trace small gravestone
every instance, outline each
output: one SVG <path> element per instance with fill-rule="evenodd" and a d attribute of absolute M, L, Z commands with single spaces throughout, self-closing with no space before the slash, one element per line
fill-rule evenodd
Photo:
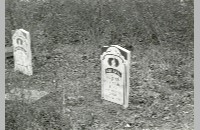
<path fill-rule="evenodd" d="M 101 87 L 102 91 L 102 99 L 116 103 L 124 106 L 124 108 L 127 108 L 128 107 L 129 93 L 129 86 L 130 58 L 130 51 L 127 50 L 117 45 L 113 45 L 109 47 L 108 46 L 104 46 L 102 49 L 101 62 L 101 67 L 102 83 Z"/>
<path fill-rule="evenodd" d="M 13 33 L 12 40 L 13 46 L 14 62 L 14 70 L 17 71 L 17 70 L 29 76 L 33 74 L 32 69 L 32 57 L 30 41 L 30 36 L 29 32 L 26 31 L 22 29 L 18 29 L 11 32 Z"/>
<path fill-rule="evenodd" d="M 43 97 L 47 95 L 48 94 L 49 94 L 48 92 L 44 91 L 35 90 L 31 90 L 19 88 L 15 88 L 11 90 L 10 89 L 10 93 L 6 93 L 5 96 L 5 100 L 13 100 L 11 101 L 18 100 L 23 100 L 28 103 L 31 103 L 38 100 Z"/>

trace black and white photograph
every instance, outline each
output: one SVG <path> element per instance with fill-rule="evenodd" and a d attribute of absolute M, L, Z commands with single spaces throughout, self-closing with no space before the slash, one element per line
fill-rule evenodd
<path fill-rule="evenodd" d="M 5 75 L 5 120 L 5 130 L 194 130 L 194 0 L 5 0 L 5 43 Z"/>

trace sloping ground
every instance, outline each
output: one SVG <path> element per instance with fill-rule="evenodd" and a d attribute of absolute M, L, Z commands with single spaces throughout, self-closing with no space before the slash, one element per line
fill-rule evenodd
<path fill-rule="evenodd" d="M 58 47 L 53 50 L 52 54 L 42 60 L 36 59 L 34 58 L 33 62 L 34 74 L 29 77 L 18 72 L 14 72 L 12 59 L 7 60 L 6 67 L 6 93 L 7 93 L 14 88 L 23 88 L 31 90 L 45 91 L 49 93 L 47 95 L 32 103 L 27 103 L 23 101 L 13 100 L 6 100 L 6 130 L 46 130 L 44 129 L 53 130 L 69 129 L 76 130 L 124 130 L 128 129 L 133 130 L 193 130 L 194 106 L 193 99 L 194 101 L 193 82 L 192 72 L 193 67 L 191 63 L 192 59 L 185 59 L 183 64 L 179 70 L 180 73 L 173 73 L 178 68 L 174 68 L 171 62 L 159 62 L 167 59 L 167 56 L 173 55 L 173 52 L 178 52 L 172 50 L 164 52 L 156 46 L 149 48 L 147 52 L 143 50 L 138 46 L 134 46 L 135 48 L 132 53 L 131 70 L 130 100 L 128 108 L 124 110 L 121 106 L 113 103 L 101 100 L 101 95 L 100 52 L 100 48 L 92 45 L 58 45 Z M 166 52 L 170 52 L 169 55 L 165 56 Z M 183 57 L 180 53 L 176 56 Z"/>

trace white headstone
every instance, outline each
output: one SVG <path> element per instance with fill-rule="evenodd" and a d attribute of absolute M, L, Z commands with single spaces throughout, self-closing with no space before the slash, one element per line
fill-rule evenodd
<path fill-rule="evenodd" d="M 101 63 L 101 75 L 102 75 L 101 79 L 102 85 L 101 84 L 102 90 L 102 99 L 116 103 L 124 106 L 124 108 L 127 108 L 128 107 L 129 97 L 129 83 L 130 63 L 130 51 L 127 50 L 117 45 L 113 45 L 109 47 L 106 46 L 102 48 Z"/>
<path fill-rule="evenodd" d="M 26 31 L 22 29 L 18 29 L 14 31 L 13 30 L 13 34 L 12 38 L 13 42 L 12 41 L 13 45 L 14 61 L 14 70 L 17 71 L 17 70 L 20 71 L 25 74 L 30 76 L 31 75 L 33 74 L 32 69 L 32 57 L 30 41 L 30 36 L 29 32 Z"/>

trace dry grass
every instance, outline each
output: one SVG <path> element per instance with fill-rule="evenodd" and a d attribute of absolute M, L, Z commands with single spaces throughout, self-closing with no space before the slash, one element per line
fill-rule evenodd
<path fill-rule="evenodd" d="M 131 129 L 140 130 L 145 129 L 158 130 L 188 130 L 193 129 L 194 104 L 193 65 L 194 61 L 193 56 L 193 5 L 189 5 L 182 7 L 172 1 L 168 2 L 163 0 L 161 3 L 144 1 L 140 2 L 132 2 L 127 0 L 123 3 L 119 1 L 101 3 L 103 9 L 99 11 L 100 7 L 97 3 L 93 2 L 86 4 L 68 1 L 64 2 L 52 1 L 45 3 L 38 3 L 30 2 L 22 9 L 23 4 L 17 4 L 13 10 L 19 10 L 11 13 L 16 14 L 13 24 L 7 23 L 6 28 L 8 33 L 12 27 L 10 25 L 30 31 L 32 39 L 33 61 L 33 76 L 28 77 L 18 72 L 13 72 L 13 59 L 6 59 L 6 94 L 13 88 L 23 88 L 41 90 L 50 92 L 50 94 L 31 104 L 27 104 L 22 101 L 6 101 L 6 129 L 9 130 L 13 129 L 18 130 L 54 129 L 59 130 L 63 129 L 84 130 L 114 130 Z M 117 44 L 132 51 L 131 55 L 130 96 L 129 107 L 125 110 L 120 106 L 100 99 L 101 95 L 101 84 L 100 63 L 101 45 Z M 25 13 L 29 6 L 29 15 L 23 15 L 27 21 L 23 20 L 16 16 Z M 5 15 L 10 19 L 10 14 Z M 9 35 L 6 35 L 9 43 Z M 51 6 L 53 11 L 49 11 Z M 20 21 L 25 23 L 20 25 Z"/>

